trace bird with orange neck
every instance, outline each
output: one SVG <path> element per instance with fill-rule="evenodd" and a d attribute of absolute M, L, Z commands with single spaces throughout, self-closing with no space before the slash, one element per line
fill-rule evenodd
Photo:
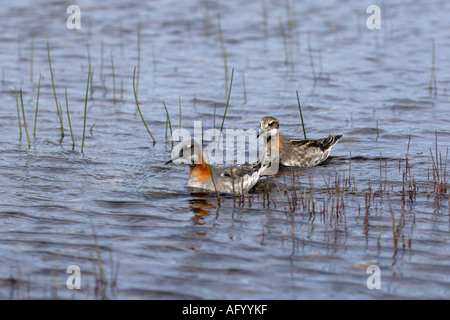
<path fill-rule="evenodd" d="M 217 166 L 208 164 L 204 159 L 202 149 L 199 143 L 192 139 L 182 141 L 179 145 L 179 152 L 175 148 L 172 152 L 172 159 L 165 164 L 172 163 L 177 164 L 182 163 L 190 165 L 190 173 L 188 183 L 188 187 L 192 188 L 196 190 L 225 193 L 241 194 L 246 193 L 257 183 L 261 175 L 268 165 L 264 160 L 265 151 L 261 160 L 253 164 L 240 165 L 232 167 L 230 166 Z"/>

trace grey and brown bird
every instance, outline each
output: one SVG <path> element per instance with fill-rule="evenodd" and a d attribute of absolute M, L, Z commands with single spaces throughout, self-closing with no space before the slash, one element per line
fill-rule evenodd
<path fill-rule="evenodd" d="M 192 139 L 182 141 L 178 146 L 179 150 L 174 148 L 172 152 L 172 159 L 165 164 L 172 163 L 178 164 L 182 163 L 190 165 L 190 173 L 188 183 L 188 187 L 204 191 L 239 194 L 247 193 L 258 181 L 263 171 L 267 168 L 268 164 L 263 162 L 265 152 L 261 158 L 261 160 L 253 164 L 249 164 L 233 166 L 217 166 L 208 164 L 204 159 L 202 149 L 199 143 Z"/>
<path fill-rule="evenodd" d="M 283 139 L 279 131 L 279 120 L 270 116 L 261 118 L 260 123 L 260 134 L 265 133 L 268 140 L 267 143 L 267 152 L 278 150 L 279 164 L 291 167 L 311 167 L 316 166 L 324 162 L 329 156 L 333 148 L 343 135 L 330 135 L 325 138 L 315 140 L 307 139 Z M 268 158 L 272 159 L 270 153 Z"/>

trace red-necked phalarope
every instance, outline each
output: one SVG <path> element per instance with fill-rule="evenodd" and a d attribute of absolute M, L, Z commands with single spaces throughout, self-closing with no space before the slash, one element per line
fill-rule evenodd
<path fill-rule="evenodd" d="M 279 163 L 284 166 L 307 167 L 311 167 L 316 166 L 325 161 L 329 156 L 333 148 L 342 136 L 343 135 L 329 136 L 318 140 L 302 139 L 283 139 L 279 132 L 279 120 L 273 117 L 267 116 L 269 117 L 263 117 L 260 122 L 260 131 L 268 134 L 268 147 L 266 148 L 267 152 L 273 147 L 278 148 L 279 156 Z M 276 138 L 270 138 L 271 135 Z"/>
<path fill-rule="evenodd" d="M 190 164 L 190 174 L 188 182 L 188 187 L 200 189 L 208 191 L 226 193 L 246 193 L 257 183 L 263 171 L 267 168 L 268 164 L 261 160 L 254 164 L 239 165 L 234 167 L 228 166 L 219 166 L 209 165 L 204 159 L 201 146 L 195 141 L 191 139 L 182 141 L 180 145 L 180 150 L 178 155 L 165 164 L 174 162 L 178 159 L 182 159 L 182 163 Z M 262 159 L 266 156 L 264 151 Z"/>

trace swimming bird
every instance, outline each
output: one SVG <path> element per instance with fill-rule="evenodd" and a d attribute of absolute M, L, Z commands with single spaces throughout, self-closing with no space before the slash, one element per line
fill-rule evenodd
<path fill-rule="evenodd" d="M 173 163 L 177 164 L 181 162 L 190 165 L 190 174 L 188 182 L 188 187 L 214 192 L 239 194 L 246 193 L 257 183 L 262 173 L 269 164 L 264 162 L 265 152 L 258 163 L 251 164 L 239 165 L 234 167 L 230 166 L 218 166 L 210 165 L 204 160 L 202 149 L 199 143 L 192 139 L 182 141 L 179 145 L 180 149 L 177 155 L 175 148 L 172 152 L 172 159 L 165 164 Z"/>
<path fill-rule="evenodd" d="M 328 158 L 333 148 L 343 135 L 329 135 L 328 137 L 316 140 L 306 139 L 283 139 L 279 131 L 279 120 L 273 117 L 268 116 L 262 118 L 260 121 L 260 132 L 266 134 L 268 141 L 266 151 L 273 150 L 272 148 L 278 149 L 279 157 L 279 163 L 284 166 L 305 167 L 311 167 L 319 165 Z"/>

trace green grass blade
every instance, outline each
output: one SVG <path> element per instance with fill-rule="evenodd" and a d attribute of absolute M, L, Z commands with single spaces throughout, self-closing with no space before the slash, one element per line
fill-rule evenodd
<path fill-rule="evenodd" d="M 49 45 L 49 41 L 47 38 L 47 44 L 48 58 L 49 66 L 51 77 L 53 90 L 55 102 L 56 107 L 58 116 L 60 120 L 60 126 L 62 138 L 64 136 L 64 132 L 62 120 L 60 116 L 59 115 L 60 111 L 59 113 L 58 99 L 57 98 L 55 86 L 53 73 L 51 63 L 50 50 Z"/>
<path fill-rule="evenodd" d="M 36 127 L 37 123 L 38 107 L 39 103 L 40 87 L 41 79 L 41 75 L 40 73 L 38 86 L 37 99 L 36 104 L 35 117 L 34 126 L 33 135 L 35 138 L 36 134 Z"/>
<path fill-rule="evenodd" d="M 75 143 L 72 129 L 70 116 L 69 109 L 68 101 L 67 88 L 65 88 L 65 94 L 66 104 L 66 108 L 68 120 L 70 130 L 72 141 L 72 151 L 75 147 Z"/>
<path fill-rule="evenodd" d="M 18 121 L 20 133 L 19 141 L 21 140 L 22 136 L 21 120 L 20 113 L 18 98 L 18 95 L 16 86 L 15 85 L 15 89 L 16 103 L 17 109 Z"/>
<path fill-rule="evenodd" d="M 146 127 L 147 131 L 151 137 L 154 143 L 156 143 L 156 141 L 150 131 L 145 121 L 139 106 L 136 89 L 135 85 L 136 67 L 134 68 L 133 79 L 133 89 L 136 105 L 141 118 L 145 127 Z"/>
<path fill-rule="evenodd" d="M 296 92 L 298 105 L 301 119 L 302 125 L 304 136 L 305 139 L 307 139 L 306 137 L 306 133 L 305 129 L 304 122 L 302 114 L 301 106 L 299 97 L 298 90 Z"/>
<path fill-rule="evenodd" d="M 232 71 L 230 83 L 230 86 L 228 92 L 228 96 L 225 110 L 224 115 L 222 121 L 219 138 L 218 141 L 218 147 L 220 143 L 220 137 L 221 137 L 224 124 L 228 107 L 229 106 L 229 102 L 231 93 L 232 83 L 233 85 L 234 68 L 233 67 Z"/>
<path fill-rule="evenodd" d="M 83 132 L 81 149 L 81 153 L 83 153 L 84 147 L 86 123 L 87 105 L 89 89 L 90 80 L 91 72 L 91 67 L 89 64 L 88 76 L 87 80 L 87 84 L 85 100 L 84 117 Z"/>
<path fill-rule="evenodd" d="M 31 146 L 31 145 L 29 136 L 27 128 L 26 118 L 24 108 L 22 93 L 22 89 L 20 89 L 20 95 L 22 110 L 24 125 L 25 130 L 27 138 L 28 143 L 28 147 L 30 150 Z"/>

